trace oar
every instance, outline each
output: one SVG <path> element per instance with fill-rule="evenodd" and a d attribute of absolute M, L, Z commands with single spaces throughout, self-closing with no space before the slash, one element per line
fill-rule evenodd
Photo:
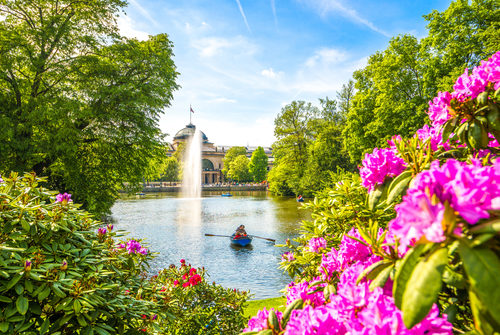
<path fill-rule="evenodd" d="M 275 239 L 261 237 L 253 235 L 248 235 L 255 238 L 258 238 L 263 239 L 273 242 L 275 242 Z"/>
<path fill-rule="evenodd" d="M 233 236 L 225 235 L 220 235 L 210 234 L 206 233 L 205 236 L 211 236 L 226 237 L 231 237 Z"/>

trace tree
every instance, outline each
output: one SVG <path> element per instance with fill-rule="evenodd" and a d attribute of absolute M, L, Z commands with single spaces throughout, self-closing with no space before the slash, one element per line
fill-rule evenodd
<path fill-rule="evenodd" d="M 161 177 L 161 181 L 166 181 L 171 183 L 177 181 L 179 181 L 179 170 L 180 166 L 179 163 L 175 157 L 168 157 L 165 162 L 164 171 Z"/>
<path fill-rule="evenodd" d="M 263 148 L 260 145 L 252 154 L 249 165 L 249 172 L 253 178 L 253 181 L 257 182 L 261 182 L 265 180 L 267 175 L 268 158 Z"/>
<path fill-rule="evenodd" d="M 351 79 L 345 84 L 343 84 L 340 92 L 337 92 L 337 99 L 338 103 L 339 113 L 342 117 L 342 118 L 345 123 L 345 119 L 351 107 L 352 103 L 352 99 L 354 95 L 355 91 L 354 81 Z"/>
<path fill-rule="evenodd" d="M 445 11 L 441 12 L 434 10 L 424 17 L 428 22 L 429 35 L 422 41 L 428 49 L 432 50 L 439 56 L 437 59 L 442 69 L 442 76 L 438 77 L 439 90 L 450 90 L 456 78 L 462 74 L 465 68 L 471 68 L 478 65 L 480 61 L 487 58 L 492 54 L 500 49 L 500 9 L 499 2 L 494 0 L 458 0 L 451 3 Z"/>
<path fill-rule="evenodd" d="M 126 2 L 117 0 L 98 0 L 90 2 L 6 0 L 1 3 L 0 12 L 5 18 L 0 24 L 0 104 L 4 107 L 0 120 L 0 170 L 35 171 L 38 175 L 47 176 L 49 186 L 62 192 L 68 191 L 91 212 L 103 214 L 108 212 L 124 182 L 140 183 L 147 173 L 149 162 L 164 153 L 163 135 L 158 126 L 159 118 L 172 99 L 172 92 L 179 87 L 175 82 L 177 74 L 172 58 L 172 45 L 166 34 L 152 36 L 146 41 L 122 38 L 117 33 L 115 17 Z"/>
<path fill-rule="evenodd" d="M 238 182 L 242 182 L 251 181 L 252 177 L 249 171 L 249 159 L 243 155 L 239 155 L 230 163 L 230 167 L 228 173 L 228 177 Z"/>
<path fill-rule="evenodd" d="M 235 158 L 241 155 L 246 156 L 246 148 L 244 147 L 239 146 L 235 146 L 233 147 L 232 147 L 227 151 L 223 160 L 223 167 L 222 172 L 226 178 L 230 176 L 228 174 L 230 169 L 231 164 Z"/>
<path fill-rule="evenodd" d="M 415 37 L 408 35 L 391 38 L 388 48 L 382 52 L 378 52 L 369 57 L 368 64 L 365 68 L 354 73 L 357 91 L 352 100 L 352 105 L 347 115 L 346 126 L 343 133 L 346 138 L 346 147 L 352 162 L 358 162 L 363 154 L 376 146 L 385 146 L 387 140 L 395 134 L 406 136 L 413 133 L 424 124 L 429 100 L 434 96 L 437 90 L 436 84 L 438 72 L 438 68 L 425 66 L 433 56 L 431 52 L 419 43 Z"/>

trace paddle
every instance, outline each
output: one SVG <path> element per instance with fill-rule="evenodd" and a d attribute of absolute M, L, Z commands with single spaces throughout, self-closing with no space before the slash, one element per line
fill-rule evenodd
<path fill-rule="evenodd" d="M 205 236 L 211 236 L 226 237 L 231 237 L 233 236 L 225 235 L 220 235 L 210 234 L 206 233 Z"/>
<path fill-rule="evenodd" d="M 273 242 L 275 242 L 275 239 L 261 237 L 253 235 L 248 235 L 255 238 L 258 238 L 263 239 Z"/>
<path fill-rule="evenodd" d="M 275 240 L 273 239 L 261 237 L 253 235 L 247 235 L 255 238 L 258 238 L 263 239 L 273 242 L 275 242 Z M 205 236 L 209 236 L 226 237 L 231 237 L 233 236 L 225 235 L 221 235 L 211 234 L 205 233 Z"/>

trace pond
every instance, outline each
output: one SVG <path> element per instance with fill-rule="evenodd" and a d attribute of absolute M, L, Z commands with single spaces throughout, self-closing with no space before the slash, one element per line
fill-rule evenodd
<path fill-rule="evenodd" d="M 254 239 L 250 248 L 232 247 L 228 237 L 208 237 L 204 233 L 226 235 L 231 235 L 240 224 L 244 224 L 248 234 L 275 239 L 277 244 L 283 244 L 287 238 L 291 239 L 297 236 L 301 220 L 309 219 L 309 215 L 294 199 L 270 196 L 265 192 L 232 192 L 233 197 L 222 197 L 220 192 L 209 192 L 196 199 L 182 198 L 178 194 L 168 193 L 157 194 L 150 193 L 140 198 L 124 198 L 117 201 L 111 210 L 116 229 L 128 231 L 131 238 L 145 238 L 150 251 L 160 253 L 152 263 L 151 272 L 155 272 L 172 264 L 178 265 L 181 258 L 195 267 L 205 267 L 209 275 L 207 280 L 215 282 L 225 287 L 248 291 L 252 294 L 251 299 L 261 299 L 280 296 L 280 291 L 292 280 L 277 267 L 284 249 L 275 247 L 273 243 L 262 239 Z"/>

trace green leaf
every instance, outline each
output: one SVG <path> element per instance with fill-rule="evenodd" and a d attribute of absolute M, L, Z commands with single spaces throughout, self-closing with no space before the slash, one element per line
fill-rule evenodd
<path fill-rule="evenodd" d="M 27 311 L 29 306 L 29 302 L 28 299 L 23 296 L 19 296 L 17 300 L 16 301 L 16 307 L 18 312 L 22 315 L 26 314 Z"/>
<path fill-rule="evenodd" d="M 376 205 L 380 199 L 383 193 L 383 185 L 376 185 L 371 191 L 368 196 L 368 206 L 370 210 L 374 210 L 374 209 Z"/>
<path fill-rule="evenodd" d="M 22 278 L 22 275 L 18 274 L 16 274 L 8 283 L 5 288 L 7 289 L 7 290 L 11 288 L 15 285 L 16 285 L 18 281 Z"/>
<path fill-rule="evenodd" d="M 446 248 L 441 248 L 433 252 L 425 259 L 417 264 L 412 272 L 403 295 L 402 305 L 403 321 L 407 328 L 410 329 L 424 318 L 429 312 L 432 306 L 436 301 L 442 286 L 442 282 L 441 278 L 445 267 L 448 262 L 448 252 Z"/>
<path fill-rule="evenodd" d="M 8 297 L 4 296 L 0 296 L 0 302 L 4 302 L 8 303 L 12 302 L 12 299 Z"/>
<path fill-rule="evenodd" d="M 397 307 L 401 310 L 403 294 L 406 289 L 407 283 L 424 249 L 424 245 L 418 245 L 408 251 L 401 263 L 396 267 L 396 271 L 394 279 L 393 292 L 394 301 Z"/>
<path fill-rule="evenodd" d="M 4 333 L 6 333 L 9 328 L 9 322 L 0 322 L 0 331 Z"/>
<path fill-rule="evenodd" d="M 493 317 L 495 318 L 496 322 L 500 324 L 500 289 L 500 261 L 493 251 L 485 248 L 470 248 L 465 242 L 461 242 L 459 246 L 459 253 L 462 259 L 466 273 L 470 281 L 471 289 Z"/>
<path fill-rule="evenodd" d="M 410 171 L 404 171 L 404 172 L 397 176 L 391 183 L 389 187 L 387 201 L 388 204 L 392 203 L 404 190 L 407 186 L 412 178 L 412 172 Z"/>
<path fill-rule="evenodd" d="M 442 135 L 443 143 L 445 143 L 448 139 L 451 133 L 455 127 L 452 121 L 454 119 L 450 119 L 444 124 L 443 129 Z"/>
<path fill-rule="evenodd" d="M 46 318 L 42 324 L 40 328 L 40 334 L 42 335 L 46 333 L 49 329 L 50 325 L 50 319 L 48 318 Z"/>
<path fill-rule="evenodd" d="M 388 266 L 378 273 L 377 275 L 370 284 L 369 287 L 370 291 L 372 291 L 377 287 L 383 287 L 387 281 L 392 270 L 393 270 L 393 266 Z"/>
<path fill-rule="evenodd" d="M 50 287 L 48 286 L 46 286 L 38 295 L 38 300 L 41 301 L 47 298 L 49 295 L 51 291 Z"/>

